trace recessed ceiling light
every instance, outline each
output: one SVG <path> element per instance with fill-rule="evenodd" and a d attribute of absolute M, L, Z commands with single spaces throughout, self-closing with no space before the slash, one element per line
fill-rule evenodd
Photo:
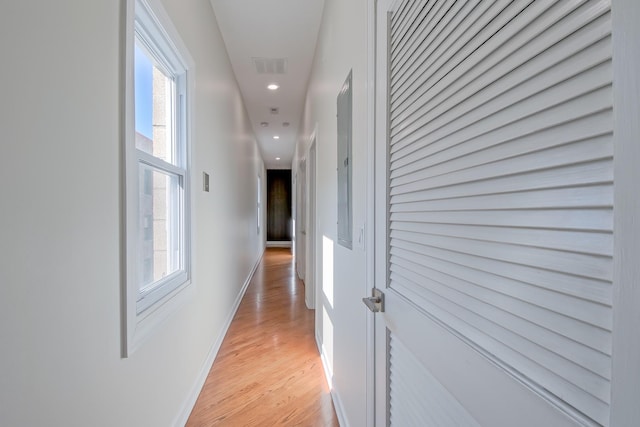
<path fill-rule="evenodd" d="M 275 160 L 280 160 L 281 158 L 280 157 L 276 157 Z"/>
<path fill-rule="evenodd" d="M 268 127 L 269 123 L 268 125 L 268 122 L 262 122 L 260 123 L 261 127 Z"/>
<path fill-rule="evenodd" d="M 280 87 L 276 84 L 274 84 L 272 83 L 267 86 L 268 89 L 274 91 L 272 90 L 276 90 Z"/>
<path fill-rule="evenodd" d="M 281 138 L 277 135 L 276 135 L 272 137 L 274 138 L 273 139 L 277 140 Z"/>
<path fill-rule="evenodd" d="M 289 127 L 290 125 L 290 123 L 288 122 L 283 122 L 283 127 Z"/>

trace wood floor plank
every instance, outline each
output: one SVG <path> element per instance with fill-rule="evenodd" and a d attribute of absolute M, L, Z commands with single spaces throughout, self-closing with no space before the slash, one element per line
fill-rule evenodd
<path fill-rule="evenodd" d="M 314 338 L 314 312 L 306 308 L 304 301 L 304 285 L 296 278 L 290 249 L 268 248 L 245 294 L 187 423 L 186 427 L 226 426 L 339 426 Z"/>

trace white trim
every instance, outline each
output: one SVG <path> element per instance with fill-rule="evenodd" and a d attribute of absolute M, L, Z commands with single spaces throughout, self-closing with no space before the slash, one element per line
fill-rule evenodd
<path fill-rule="evenodd" d="M 293 161 L 292 166 L 291 172 L 292 172 L 291 178 L 292 198 L 291 204 L 292 218 L 292 240 L 291 238 L 292 246 L 292 254 L 294 257 L 294 270 L 297 276 L 297 259 L 296 255 L 297 251 L 297 233 L 298 221 L 297 214 L 298 216 L 297 207 L 297 166 L 295 161 Z M 294 152 L 293 159 L 295 160 L 296 156 L 297 148 L 294 148 Z"/>
<path fill-rule="evenodd" d="M 123 223 L 121 229 L 122 246 L 121 323 L 121 356 L 125 358 L 130 356 L 142 343 L 167 317 L 192 298 L 195 285 L 193 281 L 193 230 L 191 226 L 195 217 L 191 204 L 190 188 L 191 176 L 191 147 L 194 107 L 193 95 L 195 87 L 195 80 L 194 76 L 195 64 L 190 54 L 159 0 L 137 0 L 125 2 L 124 12 L 124 33 L 122 51 L 124 52 L 122 114 L 123 129 L 121 139 L 123 169 L 122 174 L 122 217 Z M 137 264 L 135 260 L 137 252 L 137 238 L 138 172 L 139 158 L 135 145 L 135 125 L 133 112 L 135 107 L 134 90 L 134 51 L 137 17 L 145 21 L 148 29 L 153 23 L 158 33 L 152 38 L 155 43 L 161 41 L 172 49 L 184 67 L 184 86 L 187 96 L 183 120 L 187 128 L 180 130 L 185 146 L 184 161 L 186 173 L 182 174 L 184 181 L 184 231 L 185 235 L 184 252 L 186 280 L 161 298 L 157 303 L 138 314 L 138 297 Z M 140 18 L 137 8 L 144 11 L 144 17 Z"/>
<path fill-rule="evenodd" d="M 292 246 L 292 241 L 267 241 L 266 243 L 266 247 L 285 248 L 291 248 Z"/>
<path fill-rule="evenodd" d="M 349 424 L 345 415 L 346 414 L 339 393 L 335 388 L 333 384 L 333 374 L 329 366 L 324 349 L 324 347 L 321 343 L 317 334 L 315 336 L 316 345 L 319 352 L 323 369 L 328 386 L 330 390 L 331 397 L 339 424 L 342 427 L 348 427 Z"/>
<path fill-rule="evenodd" d="M 375 236 L 371 238 L 373 245 L 373 261 L 371 266 L 374 287 L 386 293 L 387 285 L 387 147 L 387 132 L 388 108 L 386 94 L 380 93 L 383 87 L 386 91 L 388 74 L 387 43 L 387 26 L 388 12 L 395 0 L 374 0 L 375 4 L 373 38 L 374 36 L 374 97 L 372 101 L 375 104 L 373 130 L 374 167 L 373 182 L 375 197 L 373 201 L 374 207 L 374 221 L 371 229 Z M 374 426 L 387 426 L 389 410 L 387 406 L 388 385 L 387 380 L 387 328 L 384 315 L 374 315 L 374 338 L 373 342 L 374 350 Z"/>
<path fill-rule="evenodd" d="M 306 219 L 302 218 L 302 214 L 305 210 L 302 205 L 304 201 L 302 196 L 304 183 L 306 176 L 306 158 L 298 158 L 298 162 L 294 162 L 295 166 L 295 188 L 294 192 L 296 201 L 295 222 L 296 230 L 294 230 L 294 243 L 295 269 L 297 277 L 304 282 L 306 279 L 305 275 L 306 263 L 306 233 Z M 300 154 L 298 148 L 297 149 L 296 157 Z"/>
<path fill-rule="evenodd" d="M 318 274 L 318 237 L 318 145 L 318 122 L 315 122 L 307 143 L 307 145 L 304 149 L 305 173 L 304 172 L 305 181 L 301 184 L 306 186 L 304 193 L 307 199 L 301 202 L 306 204 L 304 211 L 306 218 L 304 219 L 305 231 L 304 243 L 305 247 L 303 249 L 305 258 L 304 267 L 305 294 L 304 299 L 307 308 L 311 310 L 316 310 L 316 314 L 323 312 L 317 310 L 318 299 L 317 296 L 319 287 Z M 309 170 L 312 147 L 315 147 L 316 152 L 314 160 L 313 170 L 315 174 L 314 178 L 314 195 L 313 207 L 315 211 L 313 215 L 314 222 L 313 227 L 313 233 L 310 233 L 311 227 L 311 187 L 309 184 L 311 181 Z M 311 277 L 311 292 L 307 292 L 307 278 Z M 312 266 L 311 273 L 309 266 Z"/>
<path fill-rule="evenodd" d="M 137 315 L 135 324 L 133 328 L 133 338 L 126 349 L 127 353 L 122 356 L 127 357 L 136 351 L 154 329 L 168 318 L 178 309 L 189 301 L 193 296 L 195 292 L 194 286 L 188 286 L 184 284 L 164 297 L 156 304 L 152 306 L 147 310 Z"/>
<path fill-rule="evenodd" d="M 186 70 L 190 70 L 195 68 L 195 62 L 185 44 L 182 40 L 177 30 L 173 24 L 161 1 L 162 0 L 135 0 L 143 4 L 144 4 L 146 9 L 152 12 L 150 16 L 158 22 L 162 24 L 162 28 L 164 31 L 164 35 L 170 45 L 171 49 L 180 53 L 180 59 Z"/>
<path fill-rule="evenodd" d="M 185 168 L 173 165 L 169 163 L 164 160 L 147 153 L 138 149 L 136 154 L 138 157 L 139 162 L 143 163 L 148 166 L 159 171 L 183 177 L 185 176 Z"/>
<path fill-rule="evenodd" d="M 331 391 L 333 388 L 333 373 L 330 367 L 326 358 L 326 352 L 324 351 L 324 347 L 321 343 L 318 336 L 315 334 L 316 345 L 318 349 L 321 360 L 326 381 L 329 388 Z"/>
<path fill-rule="evenodd" d="M 634 426 L 640 424 L 640 406 L 638 402 L 640 370 L 640 339 L 637 332 L 637 326 L 640 322 L 640 265 L 637 260 L 640 253 L 640 200 L 638 189 L 640 178 L 640 146 L 638 141 L 640 134 L 640 101 L 640 56 L 638 52 L 640 5 L 637 0 L 614 0 L 612 6 L 613 76 L 614 132 L 614 287 L 613 362 L 610 426 Z"/>
<path fill-rule="evenodd" d="M 368 296 L 374 286 L 375 278 L 375 269 L 374 249 L 375 229 L 374 225 L 375 217 L 374 213 L 375 207 L 375 69 L 375 27 L 376 23 L 375 16 L 376 0 L 368 0 L 367 5 L 367 122 L 366 126 L 367 136 L 367 196 L 366 203 L 367 209 L 365 227 L 365 241 L 366 277 L 364 295 Z M 366 426 L 371 427 L 375 425 L 375 316 L 373 312 L 367 311 L 366 326 L 366 343 L 365 418 Z"/>
<path fill-rule="evenodd" d="M 121 121 L 122 125 L 120 136 L 120 199 L 121 203 L 120 210 L 120 260 L 121 264 L 120 279 L 120 320 L 121 324 L 120 333 L 121 357 L 127 357 L 132 351 L 129 340 L 129 320 L 135 310 L 131 310 L 127 301 L 128 294 L 127 289 L 131 274 L 127 254 L 134 249 L 131 244 L 131 240 L 128 235 L 128 224 L 136 220 L 132 209 L 128 208 L 135 199 L 129 190 L 127 192 L 127 176 L 134 172 L 132 168 L 135 164 L 127 146 L 127 141 L 131 138 L 135 138 L 135 123 L 133 115 L 128 113 L 134 109 L 134 90 L 133 86 L 134 78 L 134 1 L 123 1 L 122 13 L 121 42 L 120 48 L 124 55 L 121 72 Z"/>
<path fill-rule="evenodd" d="M 308 309 L 316 309 L 316 290 L 318 281 L 317 266 L 317 222 L 317 170 L 318 160 L 317 143 L 316 139 L 317 129 L 314 128 L 306 154 L 306 170 L 305 174 L 306 182 L 306 200 L 302 202 L 307 204 L 305 211 L 306 216 L 305 221 L 305 227 L 306 231 L 305 240 L 305 276 L 304 280 L 305 284 L 305 304 Z M 312 164 L 311 152 L 313 148 L 315 151 Z M 311 185 L 313 179 L 313 194 L 311 194 Z M 311 172 L 313 166 L 313 178 Z"/>
<path fill-rule="evenodd" d="M 347 420 L 345 416 L 345 411 L 340 397 L 338 392 L 335 388 L 331 388 L 331 395 L 339 425 L 342 427 L 349 427 L 350 425 Z"/>
<path fill-rule="evenodd" d="M 257 174 L 257 182 L 256 207 L 257 213 L 256 211 L 257 229 L 257 235 L 260 235 L 262 227 L 262 223 L 261 219 L 262 213 L 262 179 L 261 172 Z"/>
<path fill-rule="evenodd" d="M 196 378 L 193 386 L 176 418 L 174 420 L 173 425 L 177 427 L 185 426 L 205 383 L 213 364 L 235 315 L 253 277 L 264 256 L 264 248 L 246 279 L 236 299 L 220 333 L 217 338 L 213 343 L 201 368 Z"/>

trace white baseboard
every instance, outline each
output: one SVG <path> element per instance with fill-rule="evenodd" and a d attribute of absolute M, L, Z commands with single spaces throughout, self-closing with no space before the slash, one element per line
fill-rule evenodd
<path fill-rule="evenodd" d="M 291 248 L 292 246 L 292 242 L 290 241 L 267 241 L 266 243 L 266 247 L 276 247 Z"/>
<path fill-rule="evenodd" d="M 176 427 L 184 427 L 194 407 L 217 355 L 228 330 L 239 306 L 253 277 L 256 270 L 262 259 L 264 252 L 264 248 L 262 254 L 258 258 L 247 278 L 244 283 L 242 288 L 237 297 L 221 332 L 212 345 L 196 379 L 194 385 L 173 424 Z"/>
<path fill-rule="evenodd" d="M 323 346 L 320 343 L 319 337 L 315 334 L 316 344 L 320 353 L 322 364 L 327 382 L 329 387 L 337 418 L 340 426 L 343 427 L 349 427 L 345 414 L 344 408 L 339 394 L 333 383 L 333 374 L 328 364 L 326 357 L 326 353 Z"/>
<path fill-rule="evenodd" d="M 322 364 L 324 371 L 325 376 L 329 389 L 332 390 L 333 388 L 333 375 L 331 370 L 327 362 L 323 348 L 317 335 L 315 335 L 316 344 L 320 355 Z"/>
<path fill-rule="evenodd" d="M 334 406 L 338 420 L 339 426 L 344 427 L 349 427 L 349 423 L 346 421 L 345 412 L 338 392 L 335 388 L 331 388 L 331 395 Z"/>

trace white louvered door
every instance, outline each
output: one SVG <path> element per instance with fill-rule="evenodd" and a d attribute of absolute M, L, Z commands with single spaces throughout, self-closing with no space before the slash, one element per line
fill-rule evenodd
<path fill-rule="evenodd" d="M 609 425 L 612 337 L 613 123 L 610 0 L 376 0 L 376 286 L 385 293 L 385 312 L 376 316 L 376 425 L 409 426 L 533 426 Z"/>

